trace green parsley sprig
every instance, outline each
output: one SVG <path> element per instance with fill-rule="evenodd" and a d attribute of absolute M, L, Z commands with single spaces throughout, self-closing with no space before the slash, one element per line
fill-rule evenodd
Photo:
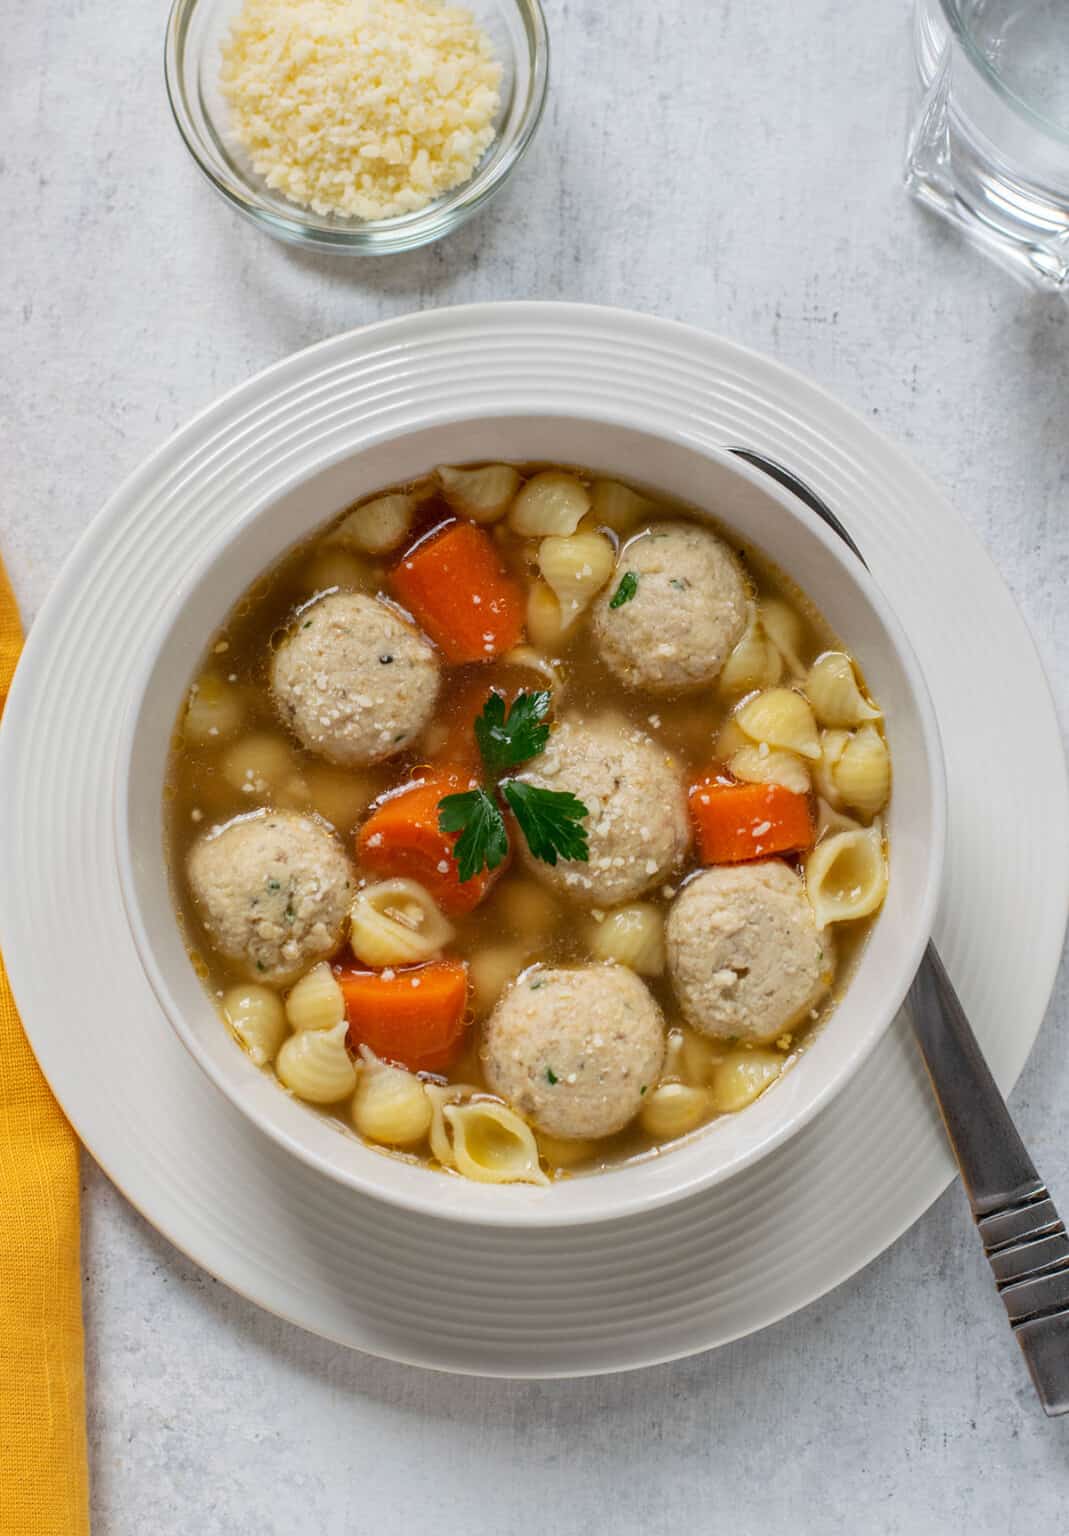
<path fill-rule="evenodd" d="M 553 866 L 562 858 L 586 863 L 590 859 L 587 835 L 582 823 L 589 814 L 587 807 L 570 792 L 549 790 L 509 776 L 509 772 L 542 753 L 551 732 L 546 719 L 552 702 L 549 691 L 519 694 L 508 709 L 502 696 L 493 692 L 473 726 L 485 772 L 485 782 L 477 788 L 444 797 L 439 803 L 438 825 L 442 832 L 459 835 L 452 851 L 461 883 L 483 871 L 496 869 L 508 855 L 509 842 L 501 801 L 509 807 L 534 857 Z"/>

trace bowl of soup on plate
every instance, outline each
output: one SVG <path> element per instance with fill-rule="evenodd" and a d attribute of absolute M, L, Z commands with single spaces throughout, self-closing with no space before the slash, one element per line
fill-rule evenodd
<path fill-rule="evenodd" d="M 234 531 L 169 614 L 131 722 L 119 852 L 134 933 L 161 1002 L 197 1058 L 260 1126 L 337 1178 L 436 1213 L 484 1219 L 594 1219 L 677 1195 L 738 1168 L 797 1128 L 842 1083 L 896 1011 L 928 935 L 942 845 L 941 767 L 931 710 L 909 649 L 859 562 L 787 494 L 738 461 L 615 425 L 535 419 L 431 429 L 327 470 Z"/>

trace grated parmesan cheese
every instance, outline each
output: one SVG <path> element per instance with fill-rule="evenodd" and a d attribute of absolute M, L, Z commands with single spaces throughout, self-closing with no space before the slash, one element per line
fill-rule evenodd
<path fill-rule="evenodd" d="M 468 10 L 434 0 L 246 0 L 222 49 L 220 84 L 231 109 L 233 133 L 271 189 L 318 213 L 377 219 L 415 211 L 467 180 L 494 137 L 501 71 L 490 42 Z"/>

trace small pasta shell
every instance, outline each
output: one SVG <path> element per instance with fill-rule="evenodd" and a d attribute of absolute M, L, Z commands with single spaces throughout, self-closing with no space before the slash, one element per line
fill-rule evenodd
<path fill-rule="evenodd" d="M 497 887 L 495 904 L 503 925 L 532 946 L 544 942 L 558 927 L 562 919 L 562 911 L 555 898 L 546 888 L 532 880 L 507 879 Z"/>
<path fill-rule="evenodd" d="M 650 1136 L 658 1140 L 672 1140 L 685 1135 L 696 1128 L 710 1115 L 712 1104 L 709 1089 L 673 1082 L 662 1084 L 648 1092 L 644 1099 L 639 1117 L 642 1128 Z"/>
<path fill-rule="evenodd" d="M 611 911 L 593 929 L 590 944 L 591 955 L 596 960 L 624 965 L 640 975 L 653 976 L 664 974 L 665 962 L 664 922 L 659 909 L 652 904 L 639 902 Z"/>
<path fill-rule="evenodd" d="M 558 471 L 546 471 L 537 474 L 524 485 L 513 502 L 509 512 L 509 523 L 515 533 L 526 538 L 542 538 L 548 536 L 565 536 L 573 534 L 590 507 L 590 495 L 574 476 Z"/>
<path fill-rule="evenodd" d="M 259 800 L 271 795 L 294 778 L 296 761 L 284 738 L 266 733 L 257 733 L 235 742 L 227 751 L 222 760 L 222 775 L 234 790 Z"/>
<path fill-rule="evenodd" d="M 888 881 L 881 823 L 877 821 L 870 828 L 838 833 L 819 843 L 804 861 L 807 894 L 819 929 L 824 929 L 828 924 L 854 920 L 871 915 L 879 908 L 885 897 Z"/>
<path fill-rule="evenodd" d="M 831 806 L 823 797 L 817 799 L 816 841 L 819 842 L 840 832 L 863 830 L 857 821 Z"/>
<path fill-rule="evenodd" d="M 469 958 L 469 977 L 471 1006 L 476 1017 L 483 1017 L 491 1012 L 505 988 L 529 963 L 533 946 L 527 942 L 519 941 L 511 944 L 502 944 L 477 950 Z"/>
<path fill-rule="evenodd" d="M 880 718 L 880 712 L 864 696 L 858 683 L 853 662 L 846 653 L 829 651 L 822 654 L 811 667 L 805 685 L 805 690 L 819 724 L 830 727 L 852 727 Z"/>
<path fill-rule="evenodd" d="M 709 1037 L 701 1035 L 688 1026 L 680 1026 L 679 1033 L 681 1037 L 675 1060 L 675 1075 L 683 1082 L 696 1087 L 705 1087 L 710 1084 L 715 1069 L 725 1055 L 723 1045 Z M 663 1072 L 662 1079 L 669 1074 Z"/>
<path fill-rule="evenodd" d="M 849 739 L 849 733 L 843 730 L 824 730 L 820 736 L 820 757 L 813 765 L 812 772 L 817 793 L 834 809 L 841 809 L 842 799 L 835 778 L 836 768 Z"/>
<path fill-rule="evenodd" d="M 356 1088 L 357 1072 L 345 1046 L 347 1025 L 343 1022 L 328 1030 L 306 1030 L 290 1036 L 281 1047 L 276 1062 L 276 1072 L 279 1079 L 296 1097 L 313 1104 L 331 1104 L 349 1096 Z"/>
<path fill-rule="evenodd" d="M 182 734 L 187 742 L 207 745 L 234 735 L 241 726 L 244 715 L 243 699 L 239 690 L 211 672 L 202 675 L 191 687 L 182 727 Z"/>
<path fill-rule="evenodd" d="M 596 525 L 607 527 L 620 536 L 629 534 L 640 520 L 654 510 L 654 503 L 621 482 L 608 479 L 597 479 L 591 489 L 591 517 Z"/>
<path fill-rule="evenodd" d="M 431 1118 L 429 1130 L 429 1143 L 431 1154 L 443 1168 L 455 1168 L 452 1144 L 443 1113 L 445 1105 L 456 1103 L 475 1094 L 478 1090 L 471 1085 L 454 1083 L 442 1084 L 427 1082 L 424 1087 L 431 1110 Z"/>
<path fill-rule="evenodd" d="M 554 707 L 558 706 L 563 698 L 566 686 L 560 666 L 532 645 L 521 645 L 514 648 L 502 657 L 505 664 L 529 670 L 537 675 L 541 682 L 550 689 L 553 694 Z"/>
<path fill-rule="evenodd" d="M 365 1047 L 361 1047 L 362 1064 L 351 1109 L 352 1122 L 357 1132 L 370 1141 L 394 1147 L 411 1146 L 424 1140 L 431 1126 L 432 1106 L 424 1083 L 414 1074 L 383 1062 Z"/>
<path fill-rule="evenodd" d="M 322 548 L 313 556 L 304 572 L 304 580 L 308 591 L 313 595 L 337 589 L 372 593 L 378 590 L 381 583 L 377 572 L 363 560 L 349 550 L 341 547 L 328 545 Z"/>
<path fill-rule="evenodd" d="M 412 526 L 415 510 L 415 499 L 402 491 L 378 497 L 355 507 L 347 513 L 332 534 L 333 541 L 364 554 L 381 555 L 394 551 L 404 542 Z"/>
<path fill-rule="evenodd" d="M 588 606 L 613 573 L 616 557 L 613 545 L 605 535 L 595 532 L 580 532 L 567 537 L 549 536 L 542 541 L 539 551 L 539 565 L 543 578 L 558 600 L 563 625 L 566 631 Z"/>
<path fill-rule="evenodd" d="M 293 987 L 286 998 L 285 1013 L 291 1027 L 295 1032 L 311 1029 L 317 1030 L 335 1027 L 345 1018 L 344 997 L 329 963 L 323 960 L 311 968 Z"/>
<path fill-rule="evenodd" d="M 717 737 L 715 747 L 715 753 L 718 760 L 726 763 L 739 751 L 754 744 L 741 728 L 733 715 L 724 720 Z"/>
<path fill-rule="evenodd" d="M 661 1081 L 678 1080 L 682 1075 L 682 1062 L 684 1043 L 684 1035 L 682 1026 L 675 1025 L 667 1031 L 665 1042 L 665 1053 L 660 1076 Z"/>
<path fill-rule="evenodd" d="M 489 524 L 497 521 L 504 516 L 520 487 L 521 477 L 518 471 L 510 465 L 494 464 L 471 469 L 440 466 L 436 471 L 436 477 L 446 501 L 452 510 L 478 523 Z"/>
<path fill-rule="evenodd" d="M 805 763 L 793 752 L 748 743 L 730 757 L 727 765 L 735 778 L 752 783 L 776 783 L 801 795 L 810 790 L 810 775 Z"/>
<path fill-rule="evenodd" d="M 305 768 L 303 775 L 309 801 L 313 808 L 341 833 L 348 833 L 381 790 L 381 778 L 373 772 L 369 773 L 333 767 L 325 764 L 314 764 Z"/>
<path fill-rule="evenodd" d="M 781 680 L 783 661 L 779 651 L 764 633 L 757 615 L 756 606 L 750 604 L 746 630 L 725 663 L 718 680 L 719 692 L 724 699 L 738 698 L 757 689 L 772 687 Z"/>
<path fill-rule="evenodd" d="M 373 884 L 359 891 L 351 909 L 351 948 L 358 961 L 373 967 L 413 964 L 432 959 L 453 939 L 454 931 L 424 887 L 409 879 L 398 878 Z"/>
<path fill-rule="evenodd" d="M 281 784 L 273 794 L 274 803 L 280 807 L 307 811 L 311 806 L 310 797 L 306 781 L 300 773 L 294 773 Z"/>
<path fill-rule="evenodd" d="M 551 649 L 559 644 L 564 634 L 565 624 L 560 603 L 555 594 L 544 581 L 536 581 L 531 586 L 528 595 L 526 615 L 526 628 L 528 636 L 536 646 Z"/>
<path fill-rule="evenodd" d="M 222 1000 L 222 1012 L 231 1029 L 256 1065 L 263 1066 L 273 1061 L 286 1035 L 286 1019 L 282 1001 L 275 992 L 261 985 L 240 985 L 226 991 Z"/>
<path fill-rule="evenodd" d="M 499 1183 L 523 1182 L 544 1185 L 550 1182 L 540 1166 L 538 1147 L 531 1129 L 515 1112 L 503 1105 L 489 1101 L 475 1101 L 465 1105 L 445 1105 L 443 1114 L 452 1131 L 452 1145 L 455 1168 L 463 1175 L 478 1182 Z"/>
<path fill-rule="evenodd" d="M 803 757 L 814 760 L 821 756 L 820 743 L 812 710 L 808 702 L 800 693 L 784 686 L 766 690 L 743 703 L 736 712 L 735 719 L 744 732 L 754 741 L 794 752 Z"/>
<path fill-rule="evenodd" d="M 874 725 L 868 724 L 856 731 L 846 743 L 833 771 L 835 784 L 844 803 L 860 812 L 865 817 L 872 817 L 885 806 L 889 797 L 891 784 L 891 768 L 889 754 L 883 737 Z"/>
<path fill-rule="evenodd" d="M 738 1112 L 756 1100 L 782 1073 L 784 1057 L 768 1049 L 755 1048 L 730 1052 L 715 1070 L 711 1087 L 712 1107 L 716 1113 L 725 1114 Z"/>
<path fill-rule="evenodd" d="M 779 599 L 769 598 L 759 604 L 759 616 L 764 633 L 778 649 L 787 667 L 796 678 L 805 676 L 806 668 L 801 656 L 803 645 L 803 625 L 800 615 L 791 606 Z"/>

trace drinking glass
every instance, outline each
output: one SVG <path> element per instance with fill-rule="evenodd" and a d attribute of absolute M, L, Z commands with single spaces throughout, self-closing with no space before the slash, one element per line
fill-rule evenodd
<path fill-rule="evenodd" d="M 918 0 L 913 23 L 918 96 L 908 143 L 906 185 L 914 197 L 949 218 L 1005 265 L 1036 284 L 1069 293 L 1069 0 Z"/>

